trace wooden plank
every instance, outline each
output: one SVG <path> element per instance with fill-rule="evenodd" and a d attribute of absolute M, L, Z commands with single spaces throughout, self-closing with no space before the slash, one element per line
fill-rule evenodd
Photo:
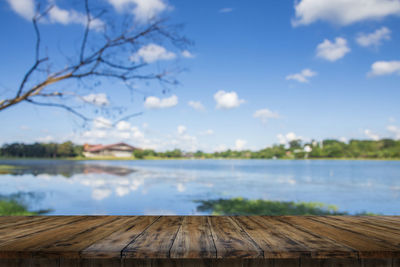
<path fill-rule="evenodd" d="M 41 216 L 0 216 L 0 229 L 3 229 L 9 227 L 15 226 L 22 223 L 30 222 L 36 220 L 43 220 L 43 217 Z"/>
<path fill-rule="evenodd" d="M 278 235 L 282 235 L 305 248 L 305 251 L 309 251 L 309 256 L 313 258 L 357 258 L 357 252 L 350 248 L 341 244 L 339 244 L 333 240 L 316 234 L 306 229 L 297 227 L 297 225 L 290 221 L 287 221 L 284 217 L 276 216 L 254 216 L 250 218 L 259 224 L 274 230 Z M 292 257 L 294 258 L 299 253 L 295 253 Z M 307 258 L 307 255 L 302 256 Z"/>
<path fill-rule="evenodd" d="M 80 217 L 67 217 L 63 218 L 59 217 L 49 217 L 47 218 L 43 218 L 43 220 L 36 220 L 31 223 L 20 225 L 18 227 L 3 229 L 0 234 L 0 247 L 4 246 L 10 242 L 15 242 L 15 241 L 32 235 L 52 229 L 62 227 L 62 226 L 83 219 Z"/>
<path fill-rule="evenodd" d="M 183 217 L 177 216 L 163 216 L 155 222 L 148 228 L 137 238 L 125 248 L 122 252 L 123 257 L 128 258 L 169 258 L 170 254 L 170 250 L 172 246 L 174 241 L 183 219 Z"/>
<path fill-rule="evenodd" d="M 105 266 L 109 265 L 144 266 L 184 266 L 189 263 L 195 266 L 321 266 L 338 266 L 342 265 L 365 266 L 400 266 L 400 217 L 379 217 L 372 216 L 362 217 L 340 216 L 255 216 L 217 217 L 209 216 L 189 217 L 168 216 L 164 217 L 152 216 L 55 216 L 53 217 L 24 217 L 10 218 L 0 217 L 0 248 L 0 266 L 5 263 L 12 266 L 27 265 L 54 266 Z"/>
<path fill-rule="evenodd" d="M 377 230 L 388 232 L 398 235 L 400 235 L 400 226 L 394 225 L 385 221 L 377 220 L 370 217 L 360 216 L 334 216 L 333 219 L 341 220 L 342 221 L 349 222 L 350 224 L 354 223 L 366 226 L 371 227 Z"/>
<path fill-rule="evenodd" d="M 368 224 L 364 224 L 360 222 L 360 219 L 353 219 L 346 217 L 341 218 L 331 217 L 328 218 L 322 217 L 316 219 L 322 222 L 327 223 L 333 226 L 356 233 L 370 237 L 371 239 L 375 239 L 380 241 L 389 243 L 396 247 L 400 249 L 399 245 L 400 243 L 400 228 L 396 231 L 389 231 L 384 228 Z"/>
<path fill-rule="evenodd" d="M 10 220 L 1 224 L 0 225 L 0 236 L 5 233 L 9 233 L 10 229 L 14 231 L 18 229 L 21 229 L 28 228 L 35 224 L 53 220 L 60 217 L 55 217 L 51 216 L 47 217 L 42 217 L 38 216 L 36 217 L 21 218 L 17 220 Z"/>
<path fill-rule="evenodd" d="M 138 217 L 131 217 L 129 221 L 121 228 L 109 236 L 94 243 L 90 246 L 81 252 L 81 258 L 117 258 L 121 257 L 121 252 L 127 245 L 133 241 L 146 229 L 160 217 L 158 216 L 142 216 Z"/>
<path fill-rule="evenodd" d="M 315 220 L 318 216 L 282 216 L 286 221 L 290 221 L 298 227 L 306 230 L 311 231 L 316 234 L 333 240 L 339 243 L 349 247 L 355 250 L 360 258 L 391 258 L 400 255 L 399 250 L 395 250 L 391 245 L 377 241 L 368 237 L 350 231 L 344 230 L 322 222 Z"/>
<path fill-rule="evenodd" d="M 80 256 L 80 252 L 97 241 L 103 239 L 127 224 L 131 219 L 130 217 L 104 216 L 104 222 L 95 226 L 85 230 L 63 238 L 60 238 L 53 243 L 42 247 L 37 251 L 35 251 L 35 256 L 58 256 L 68 258 L 77 258 Z"/>
<path fill-rule="evenodd" d="M 310 252 L 307 248 L 300 244 L 292 240 L 285 235 L 275 229 L 275 227 L 269 227 L 262 223 L 261 224 L 256 221 L 252 220 L 253 216 L 239 216 L 237 217 L 233 217 L 259 246 L 263 250 L 264 254 L 264 258 L 287 258 L 310 257 Z"/>
<path fill-rule="evenodd" d="M 182 223 L 174 242 L 170 252 L 170 258 L 216 258 L 216 251 L 211 231 L 210 226 L 208 222 L 207 217 L 201 216 L 185 216 Z"/>
<path fill-rule="evenodd" d="M 94 227 L 101 225 L 115 219 L 115 217 L 83 216 L 71 217 L 70 218 L 80 219 L 71 223 L 58 227 L 16 239 L 0 246 L 0 258 L 17 257 L 30 257 L 36 253 L 42 252 L 42 255 L 46 254 L 45 248 L 64 238 L 76 235 Z M 68 249 L 66 246 L 64 249 Z"/>
<path fill-rule="evenodd" d="M 263 258 L 263 252 L 261 249 L 237 223 L 232 220 L 232 218 L 224 216 L 222 217 L 210 216 L 208 218 L 217 253 L 217 258 Z"/>
<path fill-rule="evenodd" d="M 399 228 L 400 226 L 400 216 L 396 218 L 394 218 L 386 216 L 365 216 L 367 220 L 373 221 L 376 223 L 377 223 L 390 227 Z"/>

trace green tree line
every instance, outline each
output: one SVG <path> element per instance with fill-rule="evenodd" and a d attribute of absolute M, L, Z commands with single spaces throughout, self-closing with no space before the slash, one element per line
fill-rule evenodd
<path fill-rule="evenodd" d="M 146 149 L 133 151 L 133 157 L 140 159 L 173 158 L 189 158 L 210 159 L 214 158 L 245 159 L 301 159 L 308 158 L 312 159 L 325 158 L 343 158 L 366 159 L 400 159 L 400 140 L 386 139 L 376 140 L 351 140 L 348 142 L 344 142 L 332 139 L 328 139 L 320 142 L 315 141 L 307 142 L 300 140 L 293 140 L 287 145 L 275 145 L 256 151 L 247 150 L 237 151 L 229 149 L 225 151 L 211 153 L 207 153 L 202 151 L 190 152 L 184 152 L 178 149 L 162 152 Z M 78 157 L 83 157 L 83 146 L 68 141 L 60 144 L 54 143 L 38 143 L 28 144 L 20 143 L 4 144 L 0 149 L 0 157 L 7 157 L 32 158 L 55 158 Z"/>
<path fill-rule="evenodd" d="M 20 143 L 4 144 L 0 149 L 0 156 L 5 157 L 31 158 L 57 158 L 74 157 L 81 156 L 84 148 L 80 145 L 76 145 L 69 141 L 62 143 L 38 143 L 28 144 Z"/>
<path fill-rule="evenodd" d="M 161 152 L 157 152 L 153 150 L 139 150 L 134 152 L 135 157 L 141 159 L 157 157 L 162 158 L 182 158 L 180 157 L 210 159 L 214 158 L 241 159 L 301 159 L 308 158 L 312 159 L 325 158 L 376 159 L 400 159 L 400 140 L 386 139 L 376 140 L 351 140 L 348 142 L 344 142 L 332 139 L 328 139 L 320 142 L 313 141 L 309 142 L 304 142 L 301 140 L 293 140 L 287 145 L 275 145 L 256 151 L 247 150 L 237 151 L 229 149 L 221 152 L 207 153 L 200 151 L 192 153 L 185 153 L 178 149 L 171 151 Z"/>

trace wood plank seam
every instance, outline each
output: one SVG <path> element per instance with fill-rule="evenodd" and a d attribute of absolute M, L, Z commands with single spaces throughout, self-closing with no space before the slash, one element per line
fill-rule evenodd
<path fill-rule="evenodd" d="M 360 235 L 360 233 L 356 231 L 338 226 L 332 223 L 327 222 L 323 221 L 316 220 L 312 218 L 308 218 L 319 223 L 325 223 L 331 226 L 332 227 L 336 228 L 341 230 L 350 232 L 354 234 Z M 371 236 L 368 236 L 368 238 L 369 238 L 376 241 L 385 243 L 385 240 L 383 240 L 379 238 Z M 323 217 L 327 217 L 325 216 L 320 216 Z"/>
<path fill-rule="evenodd" d="M 235 219 L 233 218 L 236 216 L 229 216 L 229 217 L 235 225 L 236 224 L 241 230 L 241 232 L 245 234 L 253 244 L 254 245 L 256 246 L 261 253 L 262 257 L 265 258 L 264 251 L 245 230 L 241 224 Z"/>
<path fill-rule="evenodd" d="M 179 231 L 182 227 L 183 221 L 185 220 L 181 219 L 180 222 L 180 224 L 173 238 L 173 242 L 172 242 L 170 247 L 168 251 L 168 258 L 171 258 L 171 250 L 176 240 L 177 235 Z"/>
<path fill-rule="evenodd" d="M 111 221 L 107 222 L 103 224 L 97 225 L 93 228 L 90 228 L 85 231 L 84 231 L 78 234 L 81 234 L 92 231 L 96 228 L 98 228 L 104 226 L 104 225 L 112 223 L 120 219 L 121 217 L 122 216 L 118 216 L 118 217 Z M 89 244 L 84 248 L 80 250 L 78 254 L 79 254 L 79 258 L 82 258 L 82 251 L 89 247 L 98 241 L 99 240 L 94 240 L 93 242 Z M 115 230 L 109 233 L 110 234 L 106 236 L 102 238 L 102 239 L 106 238 L 119 230 L 120 229 L 115 229 Z"/>
<path fill-rule="evenodd" d="M 223 263 L 233 267 L 262 264 L 301 266 L 400 266 L 400 216 L 388 219 L 384 217 L 372 218 L 317 216 L 135 216 L 71 216 L 59 217 L 55 216 L 51 218 L 44 217 L 40 220 L 32 218 L 35 223 L 29 224 L 30 218 L 20 219 L 0 219 L 0 226 L 7 225 L 0 234 L 4 241 L 0 249 L 0 266 L 7 266 L 2 264 L 23 262 L 35 266 L 47 262 L 51 266 L 119 266 L 134 264 L 153 266 L 157 264 L 165 264 L 169 266 L 181 266 L 190 262 L 196 264 L 206 264 Z M 392 228 L 393 234 L 386 230 L 386 226 Z M 14 228 L 12 222 L 21 226 Z"/>
<path fill-rule="evenodd" d="M 108 224 L 118 221 L 121 217 L 119 216 L 110 216 L 112 217 L 116 217 L 111 220 L 102 223 L 96 224 L 96 225 L 79 232 L 75 233 L 75 236 L 84 234 L 92 232 L 99 228 L 100 228 Z M 71 240 L 70 237 L 66 237 L 51 244 L 47 245 L 47 247 L 39 247 L 37 251 L 33 251 L 31 252 L 32 256 L 34 256 L 38 253 L 46 252 L 46 248 L 57 247 L 59 247 L 61 243 L 62 245 L 60 246 L 64 246 L 63 242 L 67 242 L 67 243 Z M 79 258 L 80 258 L 82 249 L 81 249 L 76 253 L 78 257 Z M 98 240 L 94 240 L 93 243 L 90 243 L 89 246 L 95 242 Z M 53 251 L 54 254 L 57 251 Z M 87 245 L 85 248 L 88 247 Z"/>
<path fill-rule="evenodd" d="M 311 231 L 300 226 L 295 224 L 290 224 L 286 221 L 281 218 L 277 218 L 277 220 L 288 225 L 297 229 L 301 231 L 311 235 L 318 238 L 322 237 L 320 236 L 312 232 Z M 344 244 L 340 243 L 340 245 L 356 253 L 357 257 L 358 258 L 359 258 L 359 254 L 357 250 L 352 247 L 348 246 Z M 324 239 L 326 239 L 334 243 L 338 243 L 338 241 L 332 239 L 326 236 L 323 236 L 322 238 Z"/>
<path fill-rule="evenodd" d="M 345 229 L 338 227 L 335 225 L 329 223 L 318 221 L 320 220 L 314 220 L 313 217 L 315 216 L 309 216 L 305 219 L 318 223 L 322 225 L 325 224 L 329 226 L 330 227 L 335 228 L 342 231 L 347 231 L 351 233 L 356 235 L 360 235 L 360 233 L 352 231 L 348 229 Z M 356 249 L 357 257 L 360 261 L 364 259 L 364 255 L 363 257 L 362 252 L 363 251 L 357 250 Z M 371 240 L 380 241 L 381 243 L 381 240 L 372 238 Z M 341 245 L 345 246 L 345 243 L 344 245 L 342 241 L 341 244 Z M 330 217 L 324 216 L 320 216 L 323 217 L 328 218 Z M 385 251 L 383 252 L 387 252 L 389 251 Z M 336 242 L 338 242 L 337 240 Z"/>
<path fill-rule="evenodd" d="M 215 243 L 215 238 L 213 234 L 213 231 L 211 229 L 211 225 L 209 220 L 209 216 L 207 216 L 207 224 L 210 230 L 210 232 L 212 239 L 215 251 L 215 258 L 218 258 L 218 252 L 217 247 Z"/>
<path fill-rule="evenodd" d="M 22 239 L 27 237 L 32 236 L 38 233 L 42 233 L 47 231 L 52 230 L 59 228 L 60 228 L 71 223 L 75 223 L 85 219 L 86 218 L 78 217 L 74 220 L 51 227 L 41 230 L 30 233 L 24 234 L 26 235 L 18 236 L 18 239 Z M 0 241 L 0 245 L 3 246 L 8 244 L 9 243 L 13 242 L 15 240 L 7 240 L 9 241 L 1 242 Z"/>
<path fill-rule="evenodd" d="M 124 257 L 123 253 L 124 251 L 129 245 L 133 243 L 146 232 L 148 228 L 149 228 L 162 217 L 160 216 L 159 216 L 151 223 L 138 235 L 133 239 L 121 250 L 120 254 L 120 258 L 123 259 Z"/>
<path fill-rule="evenodd" d="M 325 238 L 333 242 L 338 243 L 343 246 L 351 250 L 356 254 L 358 262 L 359 261 L 361 261 L 360 252 L 356 249 L 343 243 L 326 236 L 322 236 Z M 309 233 L 315 235 L 314 233 L 310 232 L 310 230 L 303 227 L 297 225 L 296 229 L 297 228 L 301 228 L 303 232 L 304 231 Z M 313 216 L 311 216 L 306 217 L 309 218 Z M 320 223 L 322 222 L 318 222 L 316 223 Z"/>

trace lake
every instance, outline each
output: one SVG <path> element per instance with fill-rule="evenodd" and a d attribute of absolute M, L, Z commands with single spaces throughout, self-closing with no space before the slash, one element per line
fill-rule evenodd
<path fill-rule="evenodd" d="M 197 210 L 199 200 L 207 200 L 236 197 L 284 201 L 319 202 L 336 205 L 340 210 L 353 214 L 361 212 L 369 212 L 388 215 L 400 215 L 400 161 L 334 160 L 199 160 L 101 161 L 28 160 L 27 160 L 0 160 L 0 165 L 9 165 L 16 166 L 7 173 L 0 174 L 0 195 L 6 196 L 16 194 L 24 198 L 31 210 L 50 209 L 52 215 L 92 214 L 109 215 L 126 215 L 175 214 L 184 215 L 205 214 Z"/>

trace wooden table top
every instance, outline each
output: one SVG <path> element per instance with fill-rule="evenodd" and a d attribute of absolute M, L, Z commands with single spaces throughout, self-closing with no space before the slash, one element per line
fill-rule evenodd
<path fill-rule="evenodd" d="M 0 217 L 0 258 L 59 257 L 88 259 L 92 258 L 155 259 L 244 259 L 253 258 L 276 259 L 311 258 L 321 259 L 334 258 L 400 258 L 400 217 L 390 216 L 366 216 L 362 217 L 340 216 L 174 216 L 40 216 L 16 217 Z"/>

